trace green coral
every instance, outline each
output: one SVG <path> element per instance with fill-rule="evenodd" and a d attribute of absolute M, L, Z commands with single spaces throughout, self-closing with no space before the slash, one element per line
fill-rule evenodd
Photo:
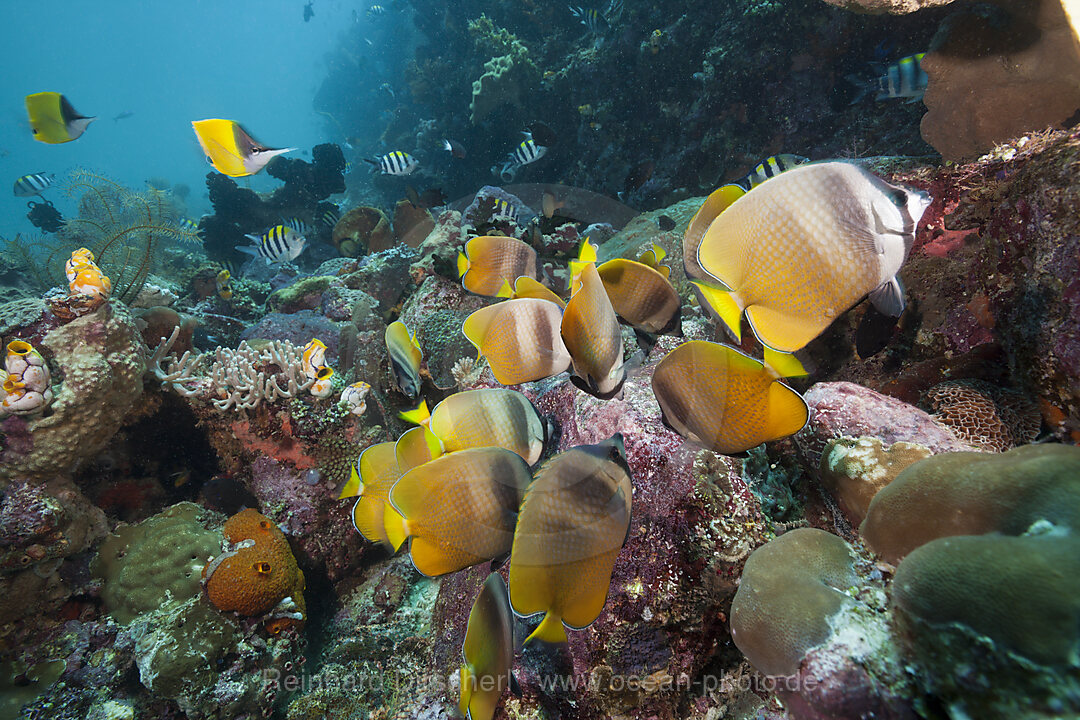
<path fill-rule="evenodd" d="M 471 121 L 475 125 L 500 105 L 507 104 L 519 107 L 530 90 L 534 88 L 539 80 L 539 71 L 526 46 L 504 28 L 497 28 L 485 15 L 469 22 L 469 32 L 473 37 L 478 52 L 495 53 L 484 65 L 484 73 L 472 84 Z"/>
<path fill-rule="evenodd" d="M 182 502 L 169 508 L 137 525 L 120 527 L 104 541 L 92 566 L 92 572 L 104 580 L 102 595 L 105 605 L 117 621 L 127 623 L 143 613 L 200 596 L 201 570 L 208 559 L 221 552 L 222 534 L 207 529 L 205 523 L 212 513 L 192 503 Z"/>
<path fill-rule="evenodd" d="M 313 295 L 321 296 L 338 278 L 327 276 L 314 276 L 304 278 L 286 287 L 273 292 L 267 300 L 267 304 L 272 310 L 276 311 L 285 306 L 295 305 L 308 296 Z"/>

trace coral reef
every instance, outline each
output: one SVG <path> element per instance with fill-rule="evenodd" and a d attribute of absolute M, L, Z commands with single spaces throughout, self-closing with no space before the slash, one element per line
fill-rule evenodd
<path fill-rule="evenodd" d="M 46 416 L 28 419 L 11 416 L 0 425 L 4 444 L 0 474 L 2 480 L 22 479 L 40 481 L 69 472 L 81 462 L 95 456 L 109 441 L 142 394 L 142 376 L 145 369 L 144 346 L 130 314 L 123 305 L 105 305 L 95 312 L 48 331 L 39 346 L 46 351 L 48 361 L 62 381 Z"/>
<path fill-rule="evenodd" d="M 361 206 L 349 210 L 341 217 L 333 228 L 332 243 L 344 257 L 357 257 L 364 254 L 373 253 L 388 249 L 393 243 L 394 237 L 390 222 L 384 213 L 377 208 Z"/>

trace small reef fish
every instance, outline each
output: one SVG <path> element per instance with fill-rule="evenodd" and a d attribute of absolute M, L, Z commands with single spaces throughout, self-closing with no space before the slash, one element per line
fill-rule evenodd
<path fill-rule="evenodd" d="M 425 427 L 412 428 L 401 435 L 396 443 L 395 447 L 398 469 L 403 474 L 414 468 L 425 464 L 444 454 L 439 440 Z M 426 407 L 426 403 L 422 403 L 421 407 Z"/>
<path fill-rule="evenodd" d="M 854 84 L 861 86 L 861 90 L 850 104 L 856 104 L 872 92 L 876 92 L 876 101 L 906 98 L 912 103 L 921 100 L 928 85 L 928 77 L 920 65 L 926 53 L 919 53 L 903 58 L 884 69 L 884 73 L 875 80 L 867 83 L 855 76 L 847 76 L 848 80 Z"/>
<path fill-rule="evenodd" d="M 41 192 L 53 185 L 56 177 L 50 173 L 41 172 L 32 174 L 23 175 L 14 182 L 13 191 L 15 196 L 20 197 L 26 197 L 39 196 Z"/>
<path fill-rule="evenodd" d="M 763 443 L 792 435 L 805 425 L 809 416 L 808 407 L 800 395 L 779 381 L 780 377 L 806 375 L 796 357 L 765 349 L 765 362 L 758 361 L 726 345 L 704 341 L 690 341 L 679 346 L 662 359 L 656 368 L 652 380 L 653 392 L 661 408 L 664 423 L 683 437 L 721 454 L 738 454 Z"/>
<path fill-rule="evenodd" d="M 504 221 L 513 222 L 517 222 L 519 217 L 517 208 L 505 199 L 497 198 L 494 202 L 493 209 L 489 218 L 489 222 Z"/>
<path fill-rule="evenodd" d="M 313 4 L 313 0 L 311 0 L 304 6 L 303 13 L 303 18 L 305 23 L 310 21 L 310 20 L 314 15 Z"/>
<path fill-rule="evenodd" d="M 384 6 L 377 4 L 373 4 L 367 9 L 366 14 L 370 17 L 375 17 L 384 15 L 386 13 L 386 9 Z"/>
<path fill-rule="evenodd" d="M 807 157 L 791 154 L 781 154 L 768 157 L 762 161 L 749 173 L 735 182 L 747 192 L 758 185 L 773 177 L 792 168 L 810 161 Z"/>
<path fill-rule="evenodd" d="M 112 119 L 116 122 L 122 119 L 126 119 L 132 117 L 134 114 L 134 112 L 129 110 L 125 110 L 116 115 Z"/>
<path fill-rule="evenodd" d="M 615 560 L 628 536 L 631 515 L 632 481 L 621 436 L 617 434 L 601 443 L 574 447 L 554 457 L 541 467 L 525 495 L 514 536 L 509 573 L 510 602 L 515 613 L 523 617 L 545 612 L 543 620 L 525 642 L 537 639 L 550 643 L 563 643 L 567 640 L 564 625 L 573 629 L 585 628 L 597 618 L 605 605 Z"/>
<path fill-rule="evenodd" d="M 648 333 L 668 333 L 678 330 L 681 302 L 679 295 L 666 276 L 647 264 L 622 258 L 617 258 L 604 263 L 596 268 L 615 313 L 637 330 Z"/>
<path fill-rule="evenodd" d="M 507 587 L 498 573 L 491 573 L 485 581 L 471 609 L 468 619 L 462 649 L 463 664 L 460 669 L 460 711 L 470 720 L 492 720 L 502 694 L 508 688 L 520 695 L 512 671 L 514 655 L 514 617 L 509 604 Z"/>
<path fill-rule="evenodd" d="M 519 455 L 503 448 L 486 447 L 465 450 L 441 456 L 404 473 L 390 490 L 390 502 L 403 518 L 410 541 L 410 555 L 415 568 L 424 575 L 437 576 L 456 571 L 504 555 L 511 550 L 519 508 L 531 479 L 529 467 Z"/>
<path fill-rule="evenodd" d="M 547 300 L 556 304 L 561 308 L 565 308 L 565 302 L 558 295 L 538 281 L 531 277 L 521 276 L 514 281 L 513 287 L 508 280 L 503 284 L 496 296 L 513 299 L 518 298 L 531 298 Z"/>
<path fill-rule="evenodd" d="M 595 248 L 586 239 L 578 262 L 570 264 L 573 269 L 572 293 L 563 313 L 560 329 L 562 339 L 572 359 L 573 372 L 570 381 L 580 389 L 602 399 L 608 399 L 619 393 L 625 379 L 626 369 L 623 363 L 623 343 L 618 318 L 595 266 Z"/>
<path fill-rule="evenodd" d="M 518 169 L 523 166 L 539 160 L 546 154 L 548 148 L 537 144 L 534 140 L 531 132 L 522 132 L 524 138 L 508 156 L 499 173 L 506 182 L 512 181 Z"/>
<path fill-rule="evenodd" d="M 189 218 L 184 218 L 177 222 L 177 225 L 180 229 L 191 233 L 200 234 L 200 228 L 199 221 Z"/>
<path fill-rule="evenodd" d="M 656 218 L 657 225 L 661 231 L 668 232 L 674 230 L 676 226 L 675 221 L 667 215 L 661 215 Z"/>
<path fill-rule="evenodd" d="M 235 250 L 257 257 L 262 257 L 267 264 L 293 261 L 302 253 L 306 245 L 306 237 L 291 226 L 284 224 L 280 224 L 266 231 L 262 236 L 246 235 L 252 242 L 252 246 L 237 246 Z"/>
<path fill-rule="evenodd" d="M 258 143 L 247 131 L 234 121 L 214 118 L 192 122 L 193 129 L 208 160 L 216 170 L 230 177 L 242 177 L 258 173 L 276 156 L 295 150 L 297 148 L 270 148 Z"/>
<path fill-rule="evenodd" d="M 395 151 L 384 155 L 377 159 L 365 158 L 365 161 L 378 167 L 382 174 L 399 176 L 411 174 L 420 164 L 416 159 L 406 152 L 400 151 Z"/>
<path fill-rule="evenodd" d="M 653 244 L 650 249 L 643 251 L 637 259 L 637 262 L 647 265 L 658 272 L 666 278 L 670 278 L 670 269 L 667 265 L 663 265 L 662 262 L 666 256 L 666 251 L 660 246 Z"/>
<path fill-rule="evenodd" d="M 311 386 L 309 391 L 312 396 L 321 399 L 326 399 L 332 394 L 333 386 L 332 381 L 335 373 L 333 369 L 327 366 L 322 366 L 318 370 L 315 376 L 315 381 Z"/>
<path fill-rule="evenodd" d="M 737 338 L 741 337 L 740 318 L 744 311 L 756 336 L 764 345 L 781 352 L 796 352 L 824 331 L 834 319 L 868 295 L 879 311 L 897 318 L 904 309 L 903 290 L 896 276 L 914 241 L 915 228 L 931 200 L 927 193 L 896 186 L 851 163 L 832 162 L 806 165 L 787 171 L 736 200 L 709 225 L 696 252 L 696 263 L 712 281 L 694 283 L 703 305 L 711 307 Z"/>
<path fill-rule="evenodd" d="M 320 223 L 325 227 L 332 229 L 337 223 L 340 218 L 340 210 L 335 206 L 324 211 L 320 218 Z"/>
<path fill-rule="evenodd" d="M 444 453 L 479 447 L 502 447 L 519 455 L 531 466 L 539 460 L 545 446 L 545 427 L 535 408 L 526 396 L 514 390 L 503 388 L 482 388 L 453 394 L 442 401 L 428 414 L 425 402 L 416 410 L 401 414 L 406 420 L 424 425 L 439 442 Z"/>
<path fill-rule="evenodd" d="M 231 272 L 227 269 L 223 269 L 216 275 L 215 279 L 216 289 L 220 297 L 225 300 L 230 300 L 233 296 L 233 291 L 231 285 Z"/>
<path fill-rule="evenodd" d="M 325 364 L 325 355 L 327 347 L 319 338 L 312 338 L 301 350 L 301 368 L 306 377 L 313 378 L 317 377 L 319 371 Z"/>
<path fill-rule="evenodd" d="M 83 135 L 89 124 L 97 118 L 84 116 L 76 111 L 66 97 L 57 92 L 42 92 L 25 96 L 25 104 L 34 139 L 49 144 L 58 144 L 73 141 Z"/>
<path fill-rule="evenodd" d="M 569 6 L 569 10 L 573 16 L 579 18 L 582 24 L 592 33 L 601 34 L 607 30 L 608 24 L 603 15 L 595 9 L 585 9 L 575 6 Z"/>
<path fill-rule="evenodd" d="M 338 499 L 357 496 L 352 513 L 354 526 L 361 535 L 371 542 L 376 543 L 396 552 L 405 540 L 404 520 L 388 502 L 390 488 L 400 477 L 396 458 L 394 442 L 385 442 L 371 446 L 362 452 L 351 472 L 351 477 Z"/>
<path fill-rule="evenodd" d="M 457 141 L 450 139 L 443 139 L 443 149 L 451 153 L 452 158 L 460 159 L 464 159 L 467 153 L 464 147 Z"/>
<path fill-rule="evenodd" d="M 520 298 L 505 301 L 475 311 L 464 321 L 462 330 L 467 339 L 478 349 L 478 356 L 486 357 L 497 381 L 505 386 L 543 379 L 567 370 L 572 360 L 560 334 L 563 309 L 557 304 L 546 299 Z"/>
<path fill-rule="evenodd" d="M 535 278 L 537 270 L 537 254 L 531 246 L 515 238 L 498 236 L 481 236 L 469 240 L 458 255 L 457 268 L 463 287 L 470 292 L 490 297 L 497 296 L 505 283 L 514 281 L 521 276 Z"/>
<path fill-rule="evenodd" d="M 422 355 L 419 345 L 404 323 L 399 320 L 390 324 L 385 331 L 385 339 L 390 365 L 392 384 L 400 392 L 410 398 L 416 398 L 419 394 L 422 386 L 421 369 Z"/>

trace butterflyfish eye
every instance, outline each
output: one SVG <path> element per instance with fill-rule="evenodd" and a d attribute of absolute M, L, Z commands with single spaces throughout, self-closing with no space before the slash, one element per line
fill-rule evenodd
<path fill-rule="evenodd" d="M 253 565 L 253 567 L 258 574 L 269 574 L 271 571 L 271 567 L 269 563 L 265 562 L 258 562 Z"/>

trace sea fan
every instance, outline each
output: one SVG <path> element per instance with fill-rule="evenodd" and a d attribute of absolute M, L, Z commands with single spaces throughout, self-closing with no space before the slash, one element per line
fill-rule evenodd
<path fill-rule="evenodd" d="M 86 247 L 93 252 L 100 267 L 112 281 L 114 297 L 126 302 L 133 300 L 158 262 L 163 247 L 170 242 L 199 243 L 197 233 L 180 225 L 181 215 L 168 192 L 150 187 L 143 191 L 135 191 L 101 175 L 77 168 L 73 173 L 66 190 L 69 197 L 78 197 L 78 216 L 68 220 L 59 235 L 73 248 Z"/>

